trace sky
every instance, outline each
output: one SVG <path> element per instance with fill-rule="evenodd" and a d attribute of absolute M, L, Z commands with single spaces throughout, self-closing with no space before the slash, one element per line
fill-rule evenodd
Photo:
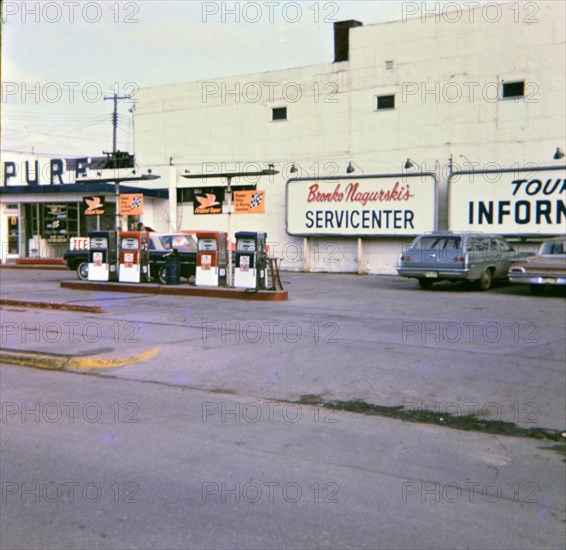
<path fill-rule="evenodd" d="M 2 152 L 6 154 L 18 152 L 56 157 L 97 156 L 112 149 L 112 116 L 112 94 L 135 96 L 140 88 L 333 62 L 333 22 L 356 18 L 365 25 L 424 15 L 425 3 L 395 0 L 347 1 L 204 1 L 182 0 L 15 1 L 5 0 L 3 4 L 1 69 L 2 75 Z M 117 149 L 133 151 L 132 101 L 119 101 Z M 427 2 L 428 9 L 452 9 L 458 2 Z"/>

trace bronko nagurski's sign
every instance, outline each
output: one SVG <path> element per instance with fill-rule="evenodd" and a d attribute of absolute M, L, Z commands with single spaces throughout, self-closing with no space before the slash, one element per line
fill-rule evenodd
<path fill-rule="evenodd" d="M 287 193 L 286 210 L 287 232 L 292 235 L 312 236 L 319 235 L 354 236 L 375 236 L 414 235 L 435 229 L 436 195 L 436 180 L 433 174 L 414 174 L 352 177 L 321 179 L 292 179 L 287 182 Z"/>

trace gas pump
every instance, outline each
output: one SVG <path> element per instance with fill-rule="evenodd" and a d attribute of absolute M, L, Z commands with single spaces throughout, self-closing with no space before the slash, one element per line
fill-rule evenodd
<path fill-rule="evenodd" d="M 226 286 L 226 274 L 227 252 L 226 248 L 227 236 L 225 232 L 196 232 L 197 248 L 196 271 L 195 282 L 196 286 Z"/>
<path fill-rule="evenodd" d="M 267 256 L 266 258 L 266 233 L 246 232 L 237 232 L 235 235 L 236 240 L 234 286 L 240 288 L 244 288 L 265 289 Z"/>
<path fill-rule="evenodd" d="M 116 243 L 116 231 L 92 231 L 87 234 L 89 238 L 89 246 L 88 259 L 89 263 L 88 274 L 88 281 L 105 281 L 116 280 L 117 273 L 116 258 L 117 254 Z"/>
<path fill-rule="evenodd" d="M 119 273 L 118 280 L 121 282 L 130 282 L 137 283 L 148 280 L 149 263 L 148 244 L 147 232 L 143 231 L 132 231 L 128 232 L 121 232 L 120 237 L 119 266 Z"/>

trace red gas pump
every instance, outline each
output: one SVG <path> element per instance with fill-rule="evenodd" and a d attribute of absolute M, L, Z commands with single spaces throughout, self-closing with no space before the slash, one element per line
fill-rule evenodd
<path fill-rule="evenodd" d="M 129 232 L 121 232 L 120 237 L 119 264 L 119 282 L 132 282 L 137 283 L 148 279 L 148 245 L 147 232 L 131 231 Z"/>

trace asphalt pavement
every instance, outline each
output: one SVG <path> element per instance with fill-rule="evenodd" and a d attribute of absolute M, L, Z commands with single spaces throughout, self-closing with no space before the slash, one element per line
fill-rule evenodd
<path fill-rule="evenodd" d="M 210 298 L 60 289 L 61 280 L 76 280 L 72 272 L 32 270 L 26 272 L 4 269 L 2 273 L 2 298 L 102 307 L 102 313 L 83 313 L 4 306 L 2 344 L 4 348 L 107 358 L 133 356 L 158 347 L 160 352 L 153 360 L 106 372 L 108 376 L 149 381 L 284 400 L 298 400 L 303 396 L 317 396 L 324 400 L 359 400 L 379 406 L 392 406 L 464 414 L 471 412 L 523 426 L 565 430 L 564 401 L 566 350 L 564 296 L 559 291 L 535 298 L 524 285 L 500 285 L 485 294 L 447 283 L 423 292 L 414 281 L 391 276 L 285 273 L 282 278 L 290 300 L 279 303 L 261 303 Z"/>
<path fill-rule="evenodd" d="M 2 350 L 99 361 L 105 365 L 52 371 L 7 364 L 0 367 L 1 417 L 0 479 L 2 483 L 1 548 L 564 548 L 565 539 L 565 302 L 560 291 L 534 298 L 523 286 L 500 285 L 485 294 L 447 283 L 425 292 L 415 282 L 388 276 L 284 273 L 282 279 L 290 298 L 286 302 L 262 303 L 213 298 L 79 291 L 60 288 L 60 280 L 74 280 L 72 272 L 1 269 L 2 298 L 103 307 L 100 313 L 1 306 Z M 130 358 L 122 367 L 114 361 Z"/>

